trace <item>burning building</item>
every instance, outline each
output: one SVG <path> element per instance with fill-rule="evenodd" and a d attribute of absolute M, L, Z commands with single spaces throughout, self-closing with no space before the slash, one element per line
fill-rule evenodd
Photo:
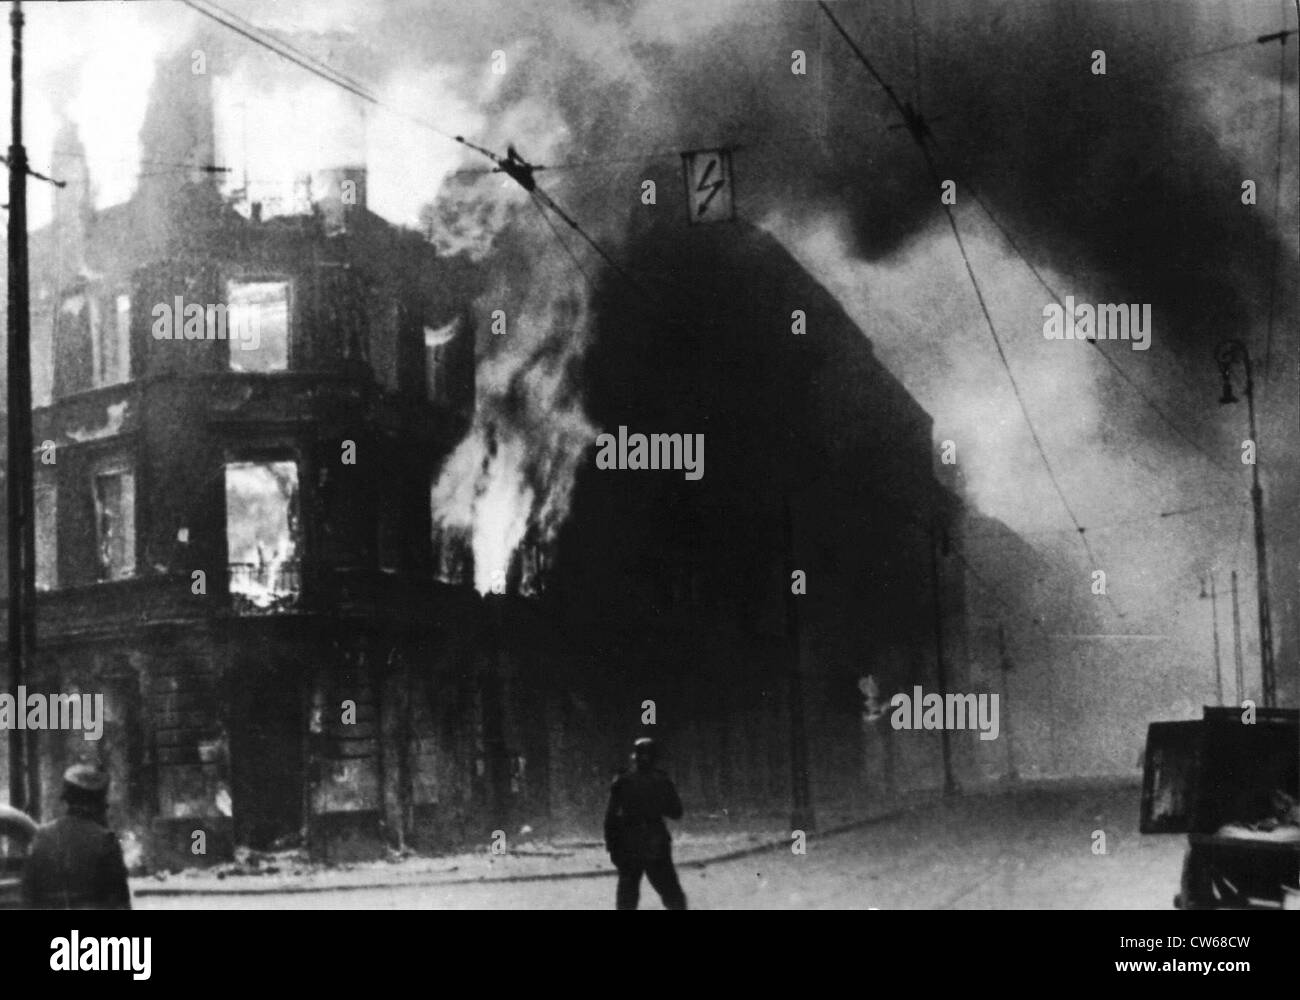
<path fill-rule="evenodd" d="M 144 178 L 128 203 L 96 211 L 87 168 L 72 171 L 50 226 L 32 236 L 33 344 L 37 444 L 38 653 L 31 673 L 44 690 L 105 693 L 105 737 L 93 745 L 74 734 L 31 734 L 46 790 L 72 758 L 97 755 L 113 770 L 116 822 L 141 833 L 153 864 L 194 864 L 193 833 L 207 834 L 207 860 L 228 856 L 235 842 L 261 848 L 302 842 L 320 854 L 481 839 L 526 822 L 589 823 L 631 733 L 652 724 L 666 745 L 691 810 L 783 809 L 805 770 L 814 801 L 856 803 L 893 790 L 937 785 L 969 768 L 960 739 L 894 731 L 862 701 L 867 679 L 880 692 L 967 688 L 961 498 L 935 477 L 930 419 L 831 295 L 764 230 L 745 223 L 689 228 L 665 210 L 628 231 L 624 271 L 582 276 L 556 247 L 524 234 L 517 218 L 485 259 L 439 254 L 429 236 L 393 226 L 368 210 L 364 154 L 307 178 L 278 204 L 220 172 L 209 78 L 192 74 L 188 57 L 163 63 L 141 136 L 145 161 L 172 165 Z M 597 467 L 595 436 L 619 428 L 702 437 L 708 459 L 701 476 Z M 76 162 L 77 134 L 67 128 L 59 141 Z"/>
<path fill-rule="evenodd" d="M 43 442 L 36 493 L 39 652 L 31 679 L 53 690 L 104 691 L 109 720 L 103 740 L 93 745 L 72 734 L 31 734 L 44 788 L 56 788 L 61 769 L 76 756 L 99 755 L 117 776 L 114 804 L 122 824 L 149 833 L 156 861 L 188 852 L 192 831 L 206 830 L 210 857 L 227 854 L 233 841 L 264 847 L 324 830 L 340 811 L 375 830 L 399 770 L 379 757 L 381 693 L 410 658 L 410 644 L 426 649 L 450 607 L 432 579 L 429 548 L 408 541 L 429 536 L 428 482 L 464 429 L 473 406 L 473 349 L 462 304 L 467 274 L 413 233 L 397 229 L 367 210 L 365 169 L 348 167 L 318 175 L 314 198 L 274 213 L 218 190 L 208 79 L 178 60 L 162 64 L 142 136 L 145 161 L 174 164 L 143 179 L 128 203 L 95 211 L 84 159 L 58 197 L 53 224 L 31 237 L 35 441 Z M 65 128 L 60 148 L 76 153 L 76 133 Z"/>

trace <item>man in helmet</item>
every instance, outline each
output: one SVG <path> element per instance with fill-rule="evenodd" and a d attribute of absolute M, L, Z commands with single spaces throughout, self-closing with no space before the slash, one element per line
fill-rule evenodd
<path fill-rule="evenodd" d="M 64 775 L 63 798 L 67 806 L 66 816 L 40 827 L 32 842 L 24 869 L 23 894 L 26 907 L 39 909 L 131 909 L 130 895 L 123 855 L 117 838 L 107 826 L 107 797 L 110 776 L 101 768 L 83 763 L 68 768 Z"/>
<path fill-rule="evenodd" d="M 606 847 L 619 874 L 616 896 L 616 909 L 637 909 L 641 877 L 644 873 L 661 898 L 666 909 L 677 910 L 686 909 L 686 900 L 671 858 L 671 838 L 663 818 L 680 819 L 683 810 L 676 789 L 667 775 L 656 767 L 657 749 L 653 739 L 641 738 L 634 743 L 634 769 L 618 773 L 613 782 L 604 826 Z"/>

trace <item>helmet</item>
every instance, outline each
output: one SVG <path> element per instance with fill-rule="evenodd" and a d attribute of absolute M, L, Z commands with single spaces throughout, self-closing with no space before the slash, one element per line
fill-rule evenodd
<path fill-rule="evenodd" d="M 65 795 L 70 792 L 86 797 L 91 796 L 106 796 L 110 781 L 109 773 L 100 766 L 82 763 L 71 766 L 64 773 L 63 778 Z"/>

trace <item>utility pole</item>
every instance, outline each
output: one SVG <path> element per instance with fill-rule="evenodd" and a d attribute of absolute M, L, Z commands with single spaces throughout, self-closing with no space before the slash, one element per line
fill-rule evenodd
<path fill-rule="evenodd" d="M 1212 609 L 1212 624 L 1216 695 L 1216 704 L 1220 706 L 1224 705 L 1223 698 L 1223 692 L 1219 634 L 1217 620 L 1217 598 L 1213 573 L 1209 574 L 1210 585 L 1209 596 Z M 1204 580 L 1202 578 L 1200 599 L 1206 598 Z"/>
<path fill-rule="evenodd" d="M 799 598 L 793 592 L 792 580 L 795 569 L 793 530 L 793 517 L 790 500 L 787 495 L 784 506 L 783 530 L 786 568 L 784 585 L 786 589 L 785 600 L 789 654 L 788 667 L 788 696 L 790 719 L 791 809 L 791 829 L 809 831 L 815 830 L 815 818 L 811 797 L 808 767 L 808 758 L 801 671 L 801 629 L 797 603 Z"/>
<path fill-rule="evenodd" d="M 35 561 L 31 397 L 29 294 L 27 247 L 26 187 L 28 168 L 22 133 L 22 29 L 24 21 L 20 0 L 14 0 L 10 16 L 12 35 L 12 81 L 11 142 L 8 153 L 9 168 L 7 409 L 8 445 L 7 477 L 9 604 L 8 609 L 9 691 L 19 712 L 26 711 L 19 697 L 35 642 Z M 39 776 L 36 768 L 28 767 L 26 731 L 14 728 L 9 733 L 9 804 L 39 816 Z"/>
<path fill-rule="evenodd" d="M 1009 681 L 1012 665 L 1006 650 L 1004 627 L 1000 621 L 998 624 L 999 664 L 1001 672 L 1004 704 L 1002 716 L 1002 729 L 1007 743 L 1007 781 L 1014 781 L 1018 780 L 1013 747 L 1013 735 L 1011 723 Z"/>
<path fill-rule="evenodd" d="M 939 572 L 939 546 L 938 531 L 932 523 L 930 531 L 930 539 L 935 640 L 937 681 L 941 703 L 947 705 L 947 679 L 943 640 L 941 589 L 941 582 Z M 943 726 L 940 731 L 944 795 L 954 794 L 957 790 L 952 767 L 950 736 L 947 727 Z"/>
<path fill-rule="evenodd" d="M 1238 707 L 1245 698 L 1244 674 L 1237 578 L 1237 574 L 1235 570 L 1231 573 L 1231 585 L 1233 616 L 1234 642 L 1234 654 Z"/>
<path fill-rule="evenodd" d="M 1216 350 L 1215 356 L 1223 379 L 1223 393 L 1219 403 L 1226 405 L 1237 401 L 1232 389 L 1230 374 L 1232 365 L 1240 360 L 1245 374 L 1245 391 L 1248 413 L 1249 440 L 1255 453 L 1251 466 L 1252 476 L 1251 498 L 1254 516 L 1254 535 L 1256 555 L 1257 593 L 1262 690 L 1262 699 L 1265 707 L 1274 707 L 1276 703 L 1276 687 L 1268 580 L 1262 491 L 1259 475 L 1259 452 L 1253 389 L 1253 371 L 1249 353 L 1244 343 L 1236 339 L 1223 342 Z"/>

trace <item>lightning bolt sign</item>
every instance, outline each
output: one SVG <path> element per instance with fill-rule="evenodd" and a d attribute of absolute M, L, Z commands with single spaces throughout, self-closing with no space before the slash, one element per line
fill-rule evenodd
<path fill-rule="evenodd" d="M 686 186 L 690 222 L 694 224 L 728 220 L 734 217 L 734 203 L 730 151 L 726 149 L 692 151 L 683 154 L 683 169 Z"/>
<path fill-rule="evenodd" d="M 709 179 L 712 175 L 718 162 L 716 159 L 710 159 L 699 184 L 696 188 L 697 193 L 708 191 L 708 195 L 698 206 L 696 215 L 703 216 L 707 210 L 709 205 L 719 190 L 725 186 L 725 180 L 720 179 L 709 183 Z"/>

